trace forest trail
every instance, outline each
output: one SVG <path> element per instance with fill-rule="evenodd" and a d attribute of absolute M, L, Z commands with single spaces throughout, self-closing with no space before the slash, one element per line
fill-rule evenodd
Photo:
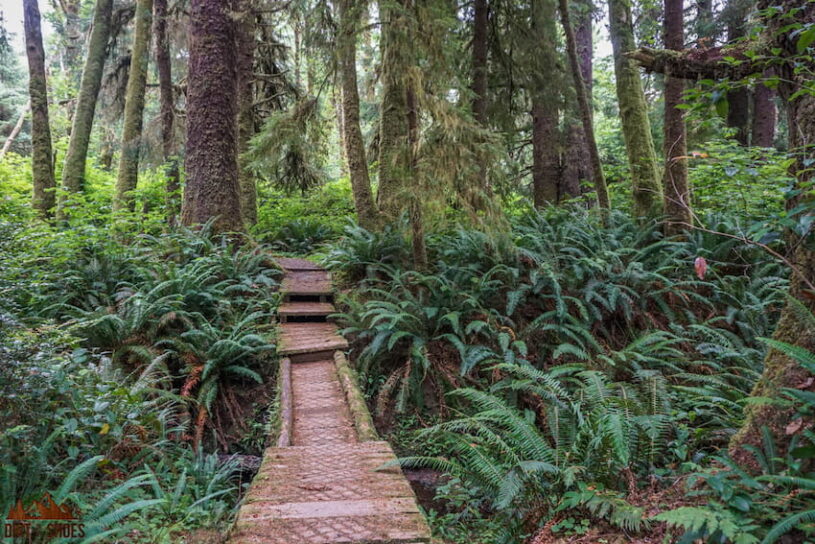
<path fill-rule="evenodd" d="M 395 456 L 388 442 L 377 440 L 368 414 L 342 352 L 349 346 L 326 317 L 334 312 L 330 274 L 307 260 L 279 258 L 278 262 L 285 272 L 282 288 L 284 300 L 279 309 L 280 327 L 278 353 L 282 356 L 280 378 L 280 431 L 277 445 L 266 450 L 262 464 L 243 503 L 230 539 L 229 544 L 260 544 L 409 543 L 430 542 L 430 531 L 418 507 L 413 491 L 398 466 L 376 470 Z"/>

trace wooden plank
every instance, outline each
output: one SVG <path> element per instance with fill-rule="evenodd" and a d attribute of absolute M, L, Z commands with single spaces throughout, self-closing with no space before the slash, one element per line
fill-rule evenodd
<path fill-rule="evenodd" d="M 331 283 L 330 275 L 324 271 L 305 271 L 286 274 L 281 285 L 281 292 L 285 295 L 304 295 L 308 296 L 325 295 L 331 295 L 333 292 L 333 287 Z"/>
<path fill-rule="evenodd" d="M 282 504 L 262 504 L 257 507 L 255 503 L 246 506 L 246 513 L 255 521 L 262 521 L 275 518 L 282 519 L 321 518 L 370 516 L 380 514 L 392 515 L 397 514 L 418 514 L 419 510 L 413 498 L 408 498 L 395 497 L 395 498 L 328 501 L 286 503 Z"/>
<path fill-rule="evenodd" d="M 279 316 L 299 316 L 303 317 L 312 316 L 328 316 L 336 311 L 333 305 L 329 303 L 311 302 L 284 302 L 278 309 Z"/>
<path fill-rule="evenodd" d="M 330 323 L 281 323 L 277 352 L 281 355 L 287 355 L 314 352 L 315 351 L 343 350 L 348 348 L 348 343 L 344 338 L 337 334 L 336 326 Z"/>
<path fill-rule="evenodd" d="M 293 425 L 293 411 L 292 396 L 291 373 L 291 365 L 289 357 L 281 359 L 280 376 L 281 381 L 280 390 L 280 412 L 281 424 L 277 444 L 278 447 L 286 447 L 291 445 L 291 437 Z"/>

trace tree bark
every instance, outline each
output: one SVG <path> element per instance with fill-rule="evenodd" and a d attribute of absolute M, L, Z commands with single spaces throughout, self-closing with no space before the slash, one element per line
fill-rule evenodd
<path fill-rule="evenodd" d="M 26 103 L 21 112 L 16 123 L 9 134 L 0 152 L 0 160 L 2 160 L 5 155 L 9 150 L 22 129 L 26 115 L 28 114 L 30 107 L 30 103 Z"/>
<path fill-rule="evenodd" d="M 774 146 L 775 136 L 775 130 L 777 119 L 777 111 L 775 103 L 773 99 L 775 92 L 760 82 L 756 86 L 753 93 L 753 113 L 751 146 L 768 148 Z M 769 73 L 765 72 L 764 77 L 770 77 Z"/>
<path fill-rule="evenodd" d="M 136 4 L 135 25 L 131 58 L 125 100 L 121 145 L 115 195 L 112 209 L 134 211 L 134 198 L 131 192 L 137 188 L 139 158 L 143 120 L 147 74 L 150 51 L 153 0 L 138 0 Z"/>
<path fill-rule="evenodd" d="M 400 212 L 400 200 L 403 200 L 404 183 L 410 172 L 410 154 L 409 131 L 407 115 L 407 92 L 406 73 L 410 65 L 410 49 L 408 25 L 405 0 L 379 0 L 380 17 L 383 21 L 381 39 L 382 60 L 381 65 L 382 97 L 380 117 L 379 166 L 379 184 L 377 195 L 379 209 L 385 219 L 391 221 L 396 219 Z"/>
<path fill-rule="evenodd" d="M 78 192 L 83 190 L 85 166 L 98 96 L 101 85 L 108 39 L 110 35 L 113 0 L 98 0 L 94 12 L 93 26 L 88 47 L 88 51 L 82 75 L 79 93 L 74 113 L 71 133 L 62 174 L 62 184 L 69 192 Z"/>
<path fill-rule="evenodd" d="M 489 14 L 489 5 L 488 0 L 474 0 L 471 69 L 471 84 L 470 89 L 473 95 L 471 105 L 472 114 L 475 121 L 485 128 L 487 127 L 488 54 L 489 50 L 488 34 Z M 482 161 L 478 166 L 476 184 L 479 190 L 486 193 L 489 189 L 487 164 Z"/>
<path fill-rule="evenodd" d="M 192 0 L 190 4 L 190 51 L 187 93 L 187 142 L 186 165 L 187 178 L 181 215 L 183 225 L 200 224 L 213 219 L 213 231 L 219 233 L 241 231 L 243 227 L 240 206 L 237 153 L 237 65 L 234 22 L 230 3 L 225 0 Z"/>
<path fill-rule="evenodd" d="M 632 194 L 634 205 L 634 214 L 639 218 L 658 216 L 662 211 L 662 192 L 659 169 L 648 114 L 648 107 L 643 90 L 638 67 L 626 54 L 635 49 L 635 42 L 633 30 L 633 21 L 628 0 L 609 0 L 610 35 L 613 49 L 616 84 L 616 89 L 623 133 L 632 181 Z"/>
<path fill-rule="evenodd" d="M 180 187 L 180 181 L 179 162 L 175 147 L 174 131 L 175 115 L 175 103 L 172 79 L 172 66 L 169 41 L 167 30 L 167 0 L 154 0 L 154 23 L 156 68 L 158 73 L 162 147 L 166 185 L 166 195 L 165 199 L 167 219 L 170 226 L 174 226 L 179 209 L 178 194 Z"/>
<path fill-rule="evenodd" d="M 736 130 L 735 138 L 742 145 L 746 147 L 749 143 L 749 93 L 747 87 L 738 87 L 731 90 L 727 93 L 728 105 L 727 126 Z M 746 9 L 736 9 L 735 5 L 729 10 L 728 23 L 728 42 L 733 43 L 745 35 Z"/>
<path fill-rule="evenodd" d="M 558 127 L 558 112 L 557 103 L 551 97 L 537 95 L 533 98 L 532 111 L 532 130 L 533 164 L 532 168 L 533 190 L 533 205 L 539 209 L 549 205 L 557 205 L 559 198 L 560 166 L 558 147 L 559 132 Z"/>
<path fill-rule="evenodd" d="M 675 77 L 669 69 L 665 75 L 664 99 L 665 103 L 664 124 L 664 139 L 666 163 L 663 183 L 664 193 L 664 208 L 666 217 L 665 232 L 669 235 L 679 234 L 691 224 L 690 193 L 688 178 L 686 132 L 682 110 L 677 108 L 682 102 L 682 96 L 684 89 L 684 81 L 679 77 Z M 683 0 L 665 0 L 664 36 L 665 46 L 670 50 L 679 51 L 684 48 L 683 13 Z"/>
<path fill-rule="evenodd" d="M 366 4 L 353 0 L 339 0 L 340 28 L 340 41 L 338 45 L 338 63 L 342 102 L 340 107 L 342 136 L 358 221 L 360 225 L 367 229 L 375 228 L 377 221 L 377 211 L 372 195 L 365 149 L 360 123 L 360 101 L 358 87 L 356 65 L 356 42 L 361 12 Z"/>
<path fill-rule="evenodd" d="M 581 183 L 592 179 L 591 156 L 588 140 L 585 135 L 578 110 L 576 118 L 569 120 L 561 139 L 566 145 L 562 145 L 570 159 L 563 160 L 560 185 L 560 197 L 575 197 L 581 195 Z M 593 45 L 592 14 L 593 6 L 591 0 L 581 0 L 575 3 L 575 36 L 580 67 L 590 107 L 593 109 Z M 565 161 L 576 159 L 575 164 L 566 164 Z"/>
<path fill-rule="evenodd" d="M 238 148 L 240 203 L 243 220 L 247 228 L 257 224 L 257 192 L 255 180 L 246 163 L 245 153 L 248 151 L 249 143 L 255 132 L 253 112 L 254 94 L 254 68 L 256 17 L 251 0 L 237 0 L 238 21 L 237 25 L 238 85 Z"/>
<path fill-rule="evenodd" d="M 45 56 L 42 39 L 40 13 L 37 0 L 24 0 L 24 23 L 26 48 L 29 70 L 29 89 L 32 118 L 31 132 L 32 148 L 33 207 L 43 217 L 51 217 L 55 203 L 55 185 L 49 115 L 45 66 Z"/>
<path fill-rule="evenodd" d="M 789 29 L 785 30 L 786 20 L 770 19 L 762 22 L 771 46 L 779 48 L 781 62 L 776 63 L 774 68 L 780 80 L 778 92 L 787 105 L 790 148 L 798 158 L 789 169 L 796 178 L 796 188 L 800 191 L 786 203 L 790 211 L 805 202 L 811 205 L 812 197 L 805 189 L 812 182 L 813 172 L 809 163 L 815 159 L 815 96 L 808 92 L 798 93 L 812 83 L 808 71 L 797 69 L 801 62 L 793 60 L 799 55 L 795 48 L 796 40 Z M 804 233 L 787 232 L 788 247 L 794 248 L 791 260 L 794 270 L 791 276 L 790 295 L 797 303 L 789 302 L 783 309 L 773 339 L 815 351 L 815 329 L 810 320 L 801 318 L 801 310 L 815 312 L 815 299 L 812 286 L 815 281 L 815 251 L 812 247 L 813 232 L 811 227 Z M 795 412 L 786 406 L 763 404 L 747 404 L 745 424 L 731 441 L 731 452 L 737 460 L 756 466 L 755 460 L 745 446 L 762 446 L 762 427 L 767 427 L 775 439 L 780 456 L 784 455 L 793 437 L 806 428 L 806 424 L 797 431 L 791 430 L 789 426 Z M 785 388 L 802 389 L 811 388 L 812 375 L 796 362 L 775 349 L 770 349 L 765 358 L 762 375 L 750 395 L 759 398 L 778 398 Z M 815 23 L 815 5 L 804 0 L 785 0 L 780 13 L 796 11 L 796 21 L 811 24 Z M 767 0 L 761 0 L 758 9 L 766 9 L 771 3 Z"/>
<path fill-rule="evenodd" d="M 411 240 L 414 266 L 416 270 L 424 270 L 427 265 L 427 253 L 423 219 L 423 203 L 421 193 L 414 192 L 411 196 L 409 210 L 409 217 L 412 236 Z M 416 159 L 414 151 L 418 142 L 419 131 L 418 118 L 418 102 L 414 88 L 409 84 L 407 88 L 406 102 L 407 108 L 409 168 L 414 172 Z"/>
<path fill-rule="evenodd" d="M 566 39 L 566 45 L 569 62 L 574 82 L 583 129 L 588 143 L 592 169 L 593 182 L 599 205 L 602 209 L 606 210 L 610 208 L 610 201 L 594 133 L 592 111 L 583 77 L 581 73 L 577 50 L 576 39 L 571 24 L 567 0 L 559 0 L 560 16 Z"/>

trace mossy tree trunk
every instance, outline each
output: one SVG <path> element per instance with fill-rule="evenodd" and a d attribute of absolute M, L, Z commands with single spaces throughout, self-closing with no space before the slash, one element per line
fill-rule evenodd
<path fill-rule="evenodd" d="M 26 48 L 29 70 L 30 107 L 32 116 L 31 129 L 32 150 L 33 208 L 43 217 L 51 217 L 55 204 L 55 185 L 49 117 L 45 60 L 41 29 L 41 18 L 37 0 L 24 0 L 24 24 Z"/>
<path fill-rule="evenodd" d="M 574 116 L 569 112 L 569 119 L 561 135 L 562 148 L 560 192 L 560 199 L 578 197 L 582 193 L 581 184 L 586 181 L 590 181 L 592 177 L 591 158 L 588 141 L 585 135 L 580 117 L 579 109 L 573 104 L 570 109 L 575 109 Z M 581 0 L 571 4 L 570 8 L 574 14 L 575 28 L 575 37 L 581 73 L 585 85 L 590 107 L 592 106 L 593 80 L 593 35 L 592 14 L 593 6 L 591 0 Z"/>
<path fill-rule="evenodd" d="M 669 235 L 676 235 L 689 228 L 691 223 L 690 194 L 688 175 L 686 133 L 683 110 L 677 108 L 682 104 L 682 96 L 685 87 L 684 80 L 672 74 L 670 69 L 665 71 L 664 107 L 664 152 L 666 162 L 663 181 L 664 209 L 666 217 L 665 232 Z M 664 33 L 665 48 L 680 52 L 684 47 L 683 12 L 683 0 L 665 0 Z"/>
<path fill-rule="evenodd" d="M 360 123 L 360 102 L 356 66 L 356 44 L 360 18 L 366 3 L 355 0 L 340 0 L 339 7 L 340 27 L 338 49 L 338 64 L 342 102 L 339 108 L 342 137 L 358 222 L 366 229 L 373 229 L 377 223 L 377 210 L 372 196 L 368 165 Z"/>
<path fill-rule="evenodd" d="M 179 161 L 175 145 L 174 131 L 175 117 L 175 102 L 172 78 L 172 66 L 169 39 L 167 31 L 167 0 L 154 0 L 155 61 L 158 74 L 162 148 L 166 183 L 166 211 L 168 222 L 171 226 L 175 225 L 179 209 L 178 192 L 180 188 L 180 182 Z"/>
<path fill-rule="evenodd" d="M 92 30 L 88 46 L 88 51 L 82 75 L 79 93 L 74 113 L 71 133 L 62 174 L 62 184 L 68 192 L 80 192 L 83 187 L 86 162 L 98 95 L 100 90 L 107 48 L 107 43 L 110 35 L 113 0 L 98 0 L 95 7 Z"/>
<path fill-rule="evenodd" d="M 622 128 L 631 175 L 634 212 L 638 218 L 660 215 L 662 206 L 662 191 L 658 164 L 648 116 L 648 107 L 643 90 L 638 67 L 626 54 L 635 49 L 633 22 L 629 0 L 609 0 L 610 34 L 613 48 L 617 98 L 619 106 Z"/>
<path fill-rule="evenodd" d="M 255 179 L 246 163 L 245 154 L 248 150 L 250 139 L 255 135 L 255 129 L 253 109 L 254 99 L 254 60 L 256 45 L 256 15 L 252 0 L 237 0 L 237 6 L 236 41 L 238 69 L 238 142 L 239 181 L 241 212 L 246 227 L 251 227 L 257 223 L 257 191 Z"/>
<path fill-rule="evenodd" d="M 774 46 L 780 51 L 780 61 L 774 65 L 780 80 L 778 92 L 786 104 L 790 148 L 798 157 L 789 170 L 797 179 L 796 188 L 801 189 L 810 186 L 815 176 L 810 165 L 815 159 L 815 96 L 807 92 L 799 92 L 811 85 L 808 72 L 799 70 L 800 62 L 792 60 L 798 56 L 795 46 L 797 39 L 779 27 L 787 22 L 771 19 L 766 25 L 765 34 L 772 37 Z M 789 302 L 784 308 L 773 336 L 775 340 L 802 347 L 811 351 L 815 350 L 815 328 L 810 319 L 802 318 L 801 310 L 815 312 L 815 300 L 812 285 L 815 281 L 815 235 L 810 227 L 803 233 L 787 232 L 788 247 L 794 248 L 791 261 L 795 269 L 790 277 L 790 297 L 798 302 Z M 782 406 L 762 403 L 748 405 L 745 411 L 746 419 L 744 425 L 731 441 L 731 453 L 739 460 L 750 463 L 755 462 L 750 452 L 743 447 L 749 445 L 762 447 L 762 428 L 766 426 L 772 434 L 783 456 L 793 436 L 805 429 L 806 425 L 797 430 L 789 428 L 795 411 Z M 785 388 L 800 389 L 812 389 L 811 381 L 814 377 L 795 361 L 771 348 L 765 357 L 763 372 L 750 396 L 758 398 L 779 398 Z M 797 13 L 796 20 L 815 23 L 815 5 L 805 0 L 788 0 L 782 3 L 784 10 Z M 786 203 L 789 210 L 805 204 L 812 206 L 812 196 L 804 189 Z M 769 1 L 759 1 L 759 9 L 769 7 Z"/>
<path fill-rule="evenodd" d="M 592 110 L 583 77 L 581 73 L 575 34 L 571 22 L 567 0 L 559 0 L 559 10 L 562 24 L 566 38 L 566 48 L 577 97 L 578 105 L 583 128 L 589 148 L 591 162 L 593 183 L 599 206 L 605 210 L 610 209 L 610 201 L 594 132 Z"/>
<path fill-rule="evenodd" d="M 411 62 L 411 50 L 407 0 L 381 0 L 379 4 L 380 16 L 382 20 L 381 45 L 381 70 L 382 96 L 380 116 L 379 175 L 377 197 L 378 206 L 385 220 L 392 221 L 398 218 L 404 201 L 404 185 L 410 174 L 410 154 L 407 95 L 407 75 Z"/>
<path fill-rule="evenodd" d="M 216 233 L 243 231 L 238 180 L 237 141 L 237 61 L 235 47 L 235 24 L 231 5 L 223 0 L 192 0 L 190 4 L 190 49 L 187 101 L 187 136 L 186 167 L 187 177 L 181 216 L 183 225 L 192 225 L 214 220 L 213 228 Z"/>
<path fill-rule="evenodd" d="M 489 18 L 489 5 L 488 0 L 474 0 L 473 9 L 471 68 L 471 82 L 470 89 L 472 93 L 471 109 L 473 117 L 482 127 L 487 127 L 488 56 L 489 52 L 488 32 Z M 482 160 L 478 165 L 476 181 L 477 190 L 486 195 L 490 192 L 487 164 Z"/>
<path fill-rule="evenodd" d="M 138 180 L 138 171 L 145 100 L 147 74 L 150 52 L 153 0 L 137 0 L 136 7 L 132 52 L 125 98 L 124 115 L 115 195 L 112 209 L 134 211 L 134 198 L 132 192 L 136 189 Z"/>

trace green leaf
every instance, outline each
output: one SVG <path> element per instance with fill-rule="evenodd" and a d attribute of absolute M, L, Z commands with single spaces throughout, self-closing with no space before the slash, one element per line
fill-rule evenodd
<path fill-rule="evenodd" d="M 796 47 L 798 53 L 803 53 L 815 40 L 815 25 L 811 25 L 808 29 L 801 34 L 797 42 Z"/>

